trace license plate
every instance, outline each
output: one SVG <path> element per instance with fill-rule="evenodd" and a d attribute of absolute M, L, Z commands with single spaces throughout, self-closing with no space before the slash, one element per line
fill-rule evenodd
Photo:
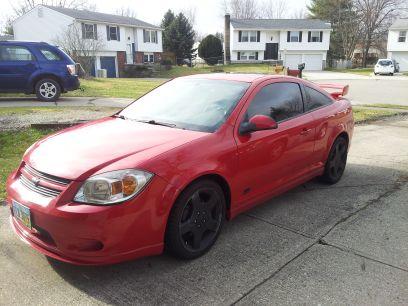
<path fill-rule="evenodd" d="M 32 229 L 31 218 L 30 209 L 27 207 L 15 201 L 12 201 L 12 206 L 14 217 L 17 219 L 24 225 L 30 229 Z"/>

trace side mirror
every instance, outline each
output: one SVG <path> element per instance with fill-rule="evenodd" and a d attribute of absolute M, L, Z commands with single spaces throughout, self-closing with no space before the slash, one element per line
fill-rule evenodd
<path fill-rule="evenodd" d="M 275 120 L 268 116 L 262 115 L 255 115 L 247 122 L 245 122 L 240 125 L 239 132 L 241 135 L 246 134 L 257 131 L 275 129 L 279 126 L 278 125 Z"/>

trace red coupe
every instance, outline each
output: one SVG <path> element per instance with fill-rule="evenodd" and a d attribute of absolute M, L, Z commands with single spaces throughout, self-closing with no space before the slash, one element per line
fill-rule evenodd
<path fill-rule="evenodd" d="M 59 260 L 75 264 L 108 264 L 161 253 L 165 250 L 179 258 L 190 259 L 200 256 L 210 249 L 217 239 L 225 219 L 231 220 L 239 214 L 272 197 L 316 177 L 330 184 L 338 182 L 344 171 L 354 125 L 351 103 L 343 98 L 348 87 L 332 85 L 317 85 L 301 79 L 282 76 L 223 74 L 213 74 L 177 78 L 156 88 L 113 116 L 60 131 L 35 143 L 27 150 L 19 167 L 7 180 L 7 201 L 11 210 L 11 225 L 19 237 L 41 253 Z M 331 93 L 324 90 L 330 88 Z"/>

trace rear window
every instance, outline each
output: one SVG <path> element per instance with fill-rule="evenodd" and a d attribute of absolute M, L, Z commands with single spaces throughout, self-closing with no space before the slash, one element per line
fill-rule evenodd
<path fill-rule="evenodd" d="M 314 89 L 307 86 L 304 86 L 307 98 L 307 102 L 305 106 L 307 111 L 308 111 L 332 104 L 333 102 L 331 99 L 322 93 Z"/>
<path fill-rule="evenodd" d="M 52 61 L 60 61 L 61 59 L 60 55 L 54 51 L 48 49 L 42 48 L 41 47 L 40 51 L 47 60 Z"/>
<path fill-rule="evenodd" d="M 392 61 L 388 60 L 382 60 L 378 62 L 379 65 L 384 66 L 388 66 L 393 64 Z"/>

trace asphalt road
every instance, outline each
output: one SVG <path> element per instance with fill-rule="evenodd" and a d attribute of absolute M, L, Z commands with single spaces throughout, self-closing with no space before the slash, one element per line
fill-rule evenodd
<path fill-rule="evenodd" d="M 351 304 L 380 305 L 385 304 L 408 305 L 408 121 L 401 121 L 387 121 L 369 125 L 356 127 L 345 175 L 337 185 L 329 186 L 311 181 L 248 212 L 227 224 L 213 249 L 203 257 L 193 261 L 179 261 L 165 255 L 104 267 L 77 267 L 48 259 L 27 246 L 12 233 L 8 220 L 9 210 L 4 206 L 0 207 L 0 305 L 119 304 L 246 304 Z"/>

